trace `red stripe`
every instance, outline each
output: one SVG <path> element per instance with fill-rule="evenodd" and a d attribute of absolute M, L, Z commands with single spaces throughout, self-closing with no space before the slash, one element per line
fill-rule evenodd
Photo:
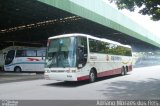
<path fill-rule="evenodd" d="M 40 59 L 34 58 L 27 58 L 29 62 L 30 61 L 40 61 Z"/>
<path fill-rule="evenodd" d="M 84 80 L 88 80 L 89 79 L 89 75 L 85 76 L 79 77 L 76 79 L 79 81 Z"/>
<path fill-rule="evenodd" d="M 98 73 L 97 76 L 98 77 L 110 76 L 111 75 L 120 74 L 121 72 L 121 68 L 117 68 L 119 69 L 115 69 L 102 72 Z"/>
<path fill-rule="evenodd" d="M 121 72 L 121 68 L 117 68 L 119 69 L 108 70 L 108 71 L 101 72 L 97 74 L 97 77 L 101 77 L 113 75 L 122 73 Z M 87 76 L 78 77 L 77 80 L 79 81 L 84 80 L 88 80 L 89 79 L 89 75 L 85 75 Z"/>
<path fill-rule="evenodd" d="M 119 69 L 115 69 L 102 72 L 98 73 L 97 72 L 97 77 L 101 77 L 113 75 L 120 74 L 121 72 L 121 68 L 117 68 Z M 87 76 L 78 77 L 77 80 L 79 81 L 84 80 L 88 80 L 89 79 L 89 75 L 85 75 Z M 132 66 L 131 64 L 128 68 L 128 71 L 132 71 Z"/>
<path fill-rule="evenodd" d="M 133 67 L 131 64 L 128 68 L 128 71 L 132 71 Z"/>

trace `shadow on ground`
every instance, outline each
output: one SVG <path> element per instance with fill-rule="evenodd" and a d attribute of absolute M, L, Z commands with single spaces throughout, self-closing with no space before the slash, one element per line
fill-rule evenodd
<path fill-rule="evenodd" d="M 63 82 L 59 82 L 46 84 L 43 86 L 57 87 L 76 87 L 83 86 L 89 84 L 93 84 L 91 83 L 87 80 L 83 81 L 81 81 L 71 82 L 67 81 Z M 93 83 L 95 83 L 106 80 L 111 79 L 117 77 L 122 77 L 119 75 L 113 75 L 115 76 L 110 76 L 99 78 L 97 78 L 96 82 Z"/>
<path fill-rule="evenodd" d="M 138 82 L 130 81 L 120 81 L 109 83 L 104 83 L 104 86 L 106 86 L 106 88 L 101 90 L 97 90 L 100 92 L 107 98 L 113 100 L 160 100 L 160 81 L 159 79 L 155 79 L 151 78 L 146 81 L 136 81 Z"/>

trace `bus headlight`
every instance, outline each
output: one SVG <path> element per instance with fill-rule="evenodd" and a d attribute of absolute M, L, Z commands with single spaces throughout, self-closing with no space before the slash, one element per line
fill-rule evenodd
<path fill-rule="evenodd" d="M 45 73 L 50 73 L 50 70 L 45 70 Z"/>
<path fill-rule="evenodd" d="M 72 70 L 72 73 L 75 73 L 76 71 L 77 70 Z"/>
<path fill-rule="evenodd" d="M 70 70 L 66 70 L 67 73 L 70 73 Z"/>
<path fill-rule="evenodd" d="M 75 73 L 77 71 L 75 70 L 66 70 L 67 73 Z"/>

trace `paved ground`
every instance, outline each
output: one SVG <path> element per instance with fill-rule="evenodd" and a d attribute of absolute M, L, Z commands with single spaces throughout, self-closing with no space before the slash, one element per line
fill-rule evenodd
<path fill-rule="evenodd" d="M 31 80 L 44 79 L 43 73 L 28 73 L 24 72 L 22 73 L 8 72 L 0 72 L 0 83 L 4 83 L 17 82 Z"/>
<path fill-rule="evenodd" d="M 154 67 L 136 68 L 126 76 L 116 76 L 100 79 L 96 82 L 91 84 L 86 81 L 82 82 L 70 82 L 64 83 L 66 82 L 50 81 L 42 79 L 29 81 L 5 83 L 0 84 L 0 100 L 2 99 L 23 100 L 102 100 L 100 99 L 109 100 L 144 100 L 148 99 L 155 100 L 160 100 L 160 66 L 152 66 Z"/>

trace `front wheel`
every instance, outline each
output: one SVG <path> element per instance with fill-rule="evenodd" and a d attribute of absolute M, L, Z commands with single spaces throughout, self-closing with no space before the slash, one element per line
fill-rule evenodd
<path fill-rule="evenodd" d="M 94 82 L 95 82 L 96 78 L 96 74 L 94 70 L 92 68 L 89 75 L 89 79 L 91 83 Z"/>
<path fill-rule="evenodd" d="M 19 67 L 15 67 L 14 70 L 14 72 L 21 72 L 21 68 Z"/>
<path fill-rule="evenodd" d="M 122 67 L 121 72 L 121 76 L 123 76 L 127 74 L 127 72 L 125 67 Z"/>

